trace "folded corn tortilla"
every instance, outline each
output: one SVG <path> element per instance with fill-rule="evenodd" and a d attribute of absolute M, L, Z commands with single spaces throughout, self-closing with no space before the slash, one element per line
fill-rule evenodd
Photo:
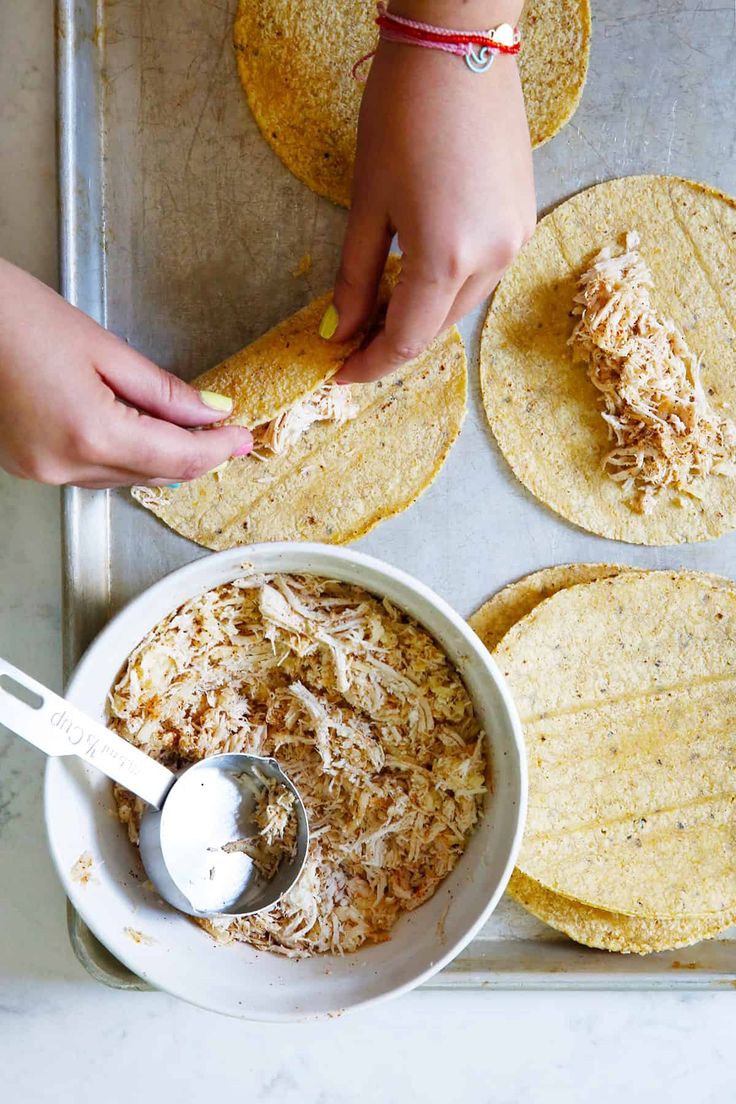
<path fill-rule="evenodd" d="M 344 544 L 365 534 L 378 523 L 406 509 L 432 483 L 460 431 L 466 408 L 466 363 L 463 344 L 455 327 L 438 338 L 423 356 L 376 383 L 346 386 L 356 416 L 341 424 L 328 421 L 314 423 L 282 454 L 233 459 L 220 469 L 179 487 L 135 488 L 132 496 L 178 533 L 213 551 L 248 543 L 279 540 L 310 540 Z M 330 300 L 329 294 L 308 305 L 244 349 L 195 380 L 193 385 L 230 396 L 235 406 L 229 421 L 256 429 L 288 411 L 333 377 L 362 337 L 340 344 L 323 340 L 318 334 L 319 321 Z M 399 272 L 396 259 L 391 260 L 382 284 L 381 297 L 384 306 Z"/>

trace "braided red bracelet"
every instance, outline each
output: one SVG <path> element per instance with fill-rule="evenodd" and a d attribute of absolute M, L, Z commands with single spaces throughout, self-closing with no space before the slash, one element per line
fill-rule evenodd
<path fill-rule="evenodd" d="M 467 65 L 475 73 L 485 73 L 492 65 L 498 53 L 518 55 L 521 45 L 519 29 L 503 23 L 496 28 L 485 31 L 459 31 L 438 27 L 389 13 L 384 3 L 379 2 L 376 22 L 379 28 L 379 37 L 384 40 L 404 43 L 431 49 L 437 49 L 464 57 Z M 353 69 L 353 76 L 357 75 L 358 68 L 372 56 L 373 52 L 358 60 Z"/>

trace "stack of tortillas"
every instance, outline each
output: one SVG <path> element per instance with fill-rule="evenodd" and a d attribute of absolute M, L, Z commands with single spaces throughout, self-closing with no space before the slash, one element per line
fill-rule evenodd
<path fill-rule="evenodd" d="M 358 115 L 364 85 L 352 75 L 353 65 L 377 46 L 376 7 L 372 0 L 309 0 L 309 4 L 285 0 L 240 0 L 234 35 L 240 77 L 252 111 L 262 133 L 286 167 L 312 190 L 346 207 L 349 203 L 356 143 Z M 528 0 L 521 22 L 523 46 L 519 61 L 532 141 L 535 147 L 548 140 L 567 122 L 578 104 L 586 78 L 590 36 L 589 0 Z"/>
<path fill-rule="evenodd" d="M 611 951 L 645 953 L 685 946 L 717 934 L 736 923 L 736 585 L 731 580 L 689 572 L 649 572 L 608 565 L 581 564 L 545 569 L 506 588 L 475 613 L 470 623 L 493 654 L 516 700 L 524 729 L 529 764 L 529 809 L 524 841 L 508 892 L 534 915 L 579 942 Z"/>

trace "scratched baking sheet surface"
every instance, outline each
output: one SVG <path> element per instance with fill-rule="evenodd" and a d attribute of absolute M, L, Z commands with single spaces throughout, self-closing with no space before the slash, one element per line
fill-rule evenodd
<path fill-rule="evenodd" d="M 337 262 L 346 213 L 310 193 L 284 169 L 258 132 L 239 85 L 230 38 L 235 0 L 118 0 L 89 10 L 76 28 L 60 25 L 73 82 L 86 82 L 88 95 L 77 95 L 74 122 L 62 119 L 62 139 L 80 159 L 82 179 L 66 179 L 64 201 L 75 222 L 65 240 L 67 252 L 76 252 L 77 270 L 68 285 L 91 310 L 100 287 L 99 310 L 112 330 L 167 368 L 188 377 L 235 350 L 328 287 Z M 534 155 L 541 211 L 583 188 L 610 177 L 645 172 L 676 172 L 736 193 L 736 162 L 733 90 L 736 85 L 736 18 L 733 4 L 640 0 L 595 0 L 590 76 L 579 111 L 560 135 Z M 616 561 L 651 567 L 685 566 L 732 574 L 736 568 L 736 535 L 690 548 L 645 549 L 618 544 L 585 534 L 546 511 L 514 480 L 486 430 L 476 385 L 479 313 L 463 326 L 470 362 L 471 394 L 466 428 L 435 484 L 409 512 L 378 527 L 359 547 L 419 576 L 466 615 L 506 582 L 542 566 L 567 561 Z M 572 945 L 510 903 L 504 903 L 482 934 L 433 985 L 702 987 L 732 984 L 736 953 L 728 939 L 649 959 L 598 954 Z M 71 493 L 66 502 L 68 649 L 76 654 L 109 614 L 166 572 L 204 553 L 139 510 L 124 493 L 110 496 L 109 512 L 88 494 Z M 103 148 L 101 201 L 97 201 L 84 136 L 98 124 Z M 74 920 L 78 949 L 102 978 L 110 974 Z M 305 253 L 312 258 L 309 273 L 296 275 Z"/>

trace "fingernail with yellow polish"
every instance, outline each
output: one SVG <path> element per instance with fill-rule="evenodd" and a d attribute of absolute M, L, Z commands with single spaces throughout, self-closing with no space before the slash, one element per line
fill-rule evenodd
<path fill-rule="evenodd" d="M 326 310 L 321 320 L 319 327 L 319 336 L 326 340 L 330 340 L 335 334 L 339 324 L 339 315 L 335 306 L 331 303 Z"/>
<path fill-rule="evenodd" d="M 206 390 L 199 391 L 201 400 L 205 405 L 211 409 L 224 414 L 228 414 L 232 412 L 233 406 L 233 400 L 227 396 L 214 392 Z"/>

